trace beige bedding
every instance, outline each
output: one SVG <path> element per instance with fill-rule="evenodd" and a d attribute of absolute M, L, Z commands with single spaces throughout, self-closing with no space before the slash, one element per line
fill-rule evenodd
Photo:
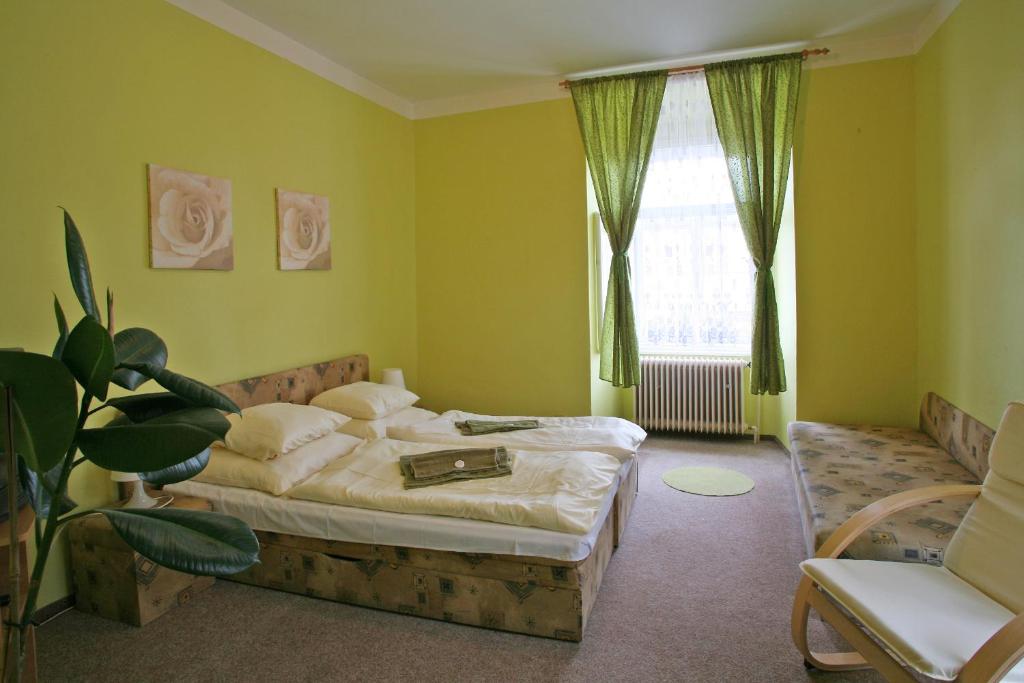
<path fill-rule="evenodd" d="M 612 455 L 622 462 L 634 457 L 637 450 L 646 437 L 646 432 L 634 423 L 619 418 L 594 416 L 572 417 L 489 416 L 460 411 L 448 411 L 433 419 L 410 425 L 388 426 L 388 438 L 419 443 L 450 444 L 454 447 L 468 448 L 505 446 L 511 448 L 534 451 L 590 451 Z M 540 428 L 464 437 L 454 423 L 469 420 L 520 420 L 535 419 L 540 422 Z"/>
<path fill-rule="evenodd" d="M 392 512 L 449 516 L 581 534 L 589 533 L 598 521 L 606 499 L 616 484 L 620 465 L 615 457 L 596 452 L 553 451 L 542 453 L 509 449 L 513 475 L 492 479 L 470 480 L 405 491 L 399 464 L 399 456 L 440 450 L 440 446 L 381 439 L 363 445 L 348 456 L 332 463 L 319 473 L 286 493 L 291 498 Z"/>

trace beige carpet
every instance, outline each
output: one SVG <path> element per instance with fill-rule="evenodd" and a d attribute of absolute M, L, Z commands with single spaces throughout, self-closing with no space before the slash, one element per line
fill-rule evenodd
<path fill-rule="evenodd" d="M 193 601 L 139 630 L 71 610 L 39 630 L 39 665 L 42 681 L 324 681 L 328 680 L 509 681 L 880 681 L 874 674 L 808 674 L 789 638 L 789 613 L 803 547 L 788 458 L 775 444 L 651 437 L 641 452 L 641 489 L 624 541 L 613 557 L 582 644 L 572 644 L 438 622 L 343 605 L 221 581 Z M 688 464 L 735 468 L 753 478 L 757 485 L 750 494 L 730 498 L 701 497 L 672 490 L 661 481 L 663 471 Z"/>

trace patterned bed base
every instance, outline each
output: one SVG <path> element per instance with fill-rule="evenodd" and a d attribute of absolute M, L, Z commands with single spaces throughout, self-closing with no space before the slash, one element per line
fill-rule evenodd
<path fill-rule="evenodd" d="M 638 494 L 639 471 L 639 458 L 634 458 L 630 470 L 619 484 L 613 504 L 612 511 L 614 519 L 614 525 L 613 546 L 618 549 L 625 531 L 629 516 Z"/>
<path fill-rule="evenodd" d="M 340 602 L 446 621 L 563 640 L 580 642 L 611 555 L 621 540 L 638 491 L 638 463 L 636 459 L 621 483 L 591 555 L 582 561 L 570 562 L 543 558 L 465 553 L 352 543 L 258 531 L 261 563 L 230 580 Z M 341 385 L 369 379 L 369 361 L 366 355 L 356 355 L 218 386 L 242 408 L 274 401 L 307 404 L 314 395 Z"/>
<path fill-rule="evenodd" d="M 339 602 L 450 622 L 571 641 L 580 641 L 613 550 L 615 515 L 609 514 L 589 557 L 576 563 L 540 558 L 464 553 L 331 541 L 258 531 L 261 564 L 230 578 L 240 582 Z"/>

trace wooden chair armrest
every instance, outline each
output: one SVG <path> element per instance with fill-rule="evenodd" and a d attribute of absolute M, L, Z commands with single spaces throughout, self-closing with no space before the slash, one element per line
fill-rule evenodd
<path fill-rule="evenodd" d="M 1024 614 L 1019 614 L 991 637 L 971 658 L 963 668 L 957 681 L 964 683 L 987 683 L 999 681 L 1024 657 Z"/>
<path fill-rule="evenodd" d="M 816 553 L 815 558 L 834 558 L 839 556 L 859 535 L 879 521 L 899 511 L 922 504 L 946 498 L 965 496 L 977 496 L 982 490 L 981 485 L 949 484 L 918 488 L 898 493 L 874 502 L 857 512 L 836 529 Z"/>

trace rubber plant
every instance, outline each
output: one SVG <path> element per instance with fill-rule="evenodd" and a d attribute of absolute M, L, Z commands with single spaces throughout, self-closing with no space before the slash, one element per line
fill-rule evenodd
<path fill-rule="evenodd" d="M 58 337 L 50 355 L 14 350 L 0 350 L 0 387 L 3 397 L 1 446 L 8 469 L 8 509 L 10 513 L 10 615 L 6 622 L 3 681 L 20 681 L 23 669 L 26 638 L 35 611 L 44 570 L 59 529 L 70 520 L 86 514 L 103 514 L 127 545 L 161 566 L 195 575 L 231 575 L 257 563 L 259 546 L 253 532 L 240 520 L 218 513 L 177 509 L 125 509 L 110 507 L 74 512 L 76 505 L 68 496 L 69 477 L 73 469 L 88 461 L 108 470 L 139 473 L 142 479 L 158 485 L 187 480 L 207 466 L 210 444 L 223 438 L 229 426 L 222 412 L 240 412 L 230 399 L 207 385 L 167 369 L 168 349 L 158 335 L 142 327 L 114 330 L 113 297 L 107 292 L 105 325 L 96 297 L 84 243 L 72 217 L 63 211 L 66 252 L 72 287 L 85 315 L 70 330 L 58 299 L 53 297 Z M 20 482 L 35 511 L 36 550 L 26 594 L 21 596 L 17 535 L 18 491 Z M 108 398 L 111 383 L 132 392 L 151 379 L 165 391 Z M 103 410 L 115 417 L 102 426 L 87 426 L 87 419 Z"/>

